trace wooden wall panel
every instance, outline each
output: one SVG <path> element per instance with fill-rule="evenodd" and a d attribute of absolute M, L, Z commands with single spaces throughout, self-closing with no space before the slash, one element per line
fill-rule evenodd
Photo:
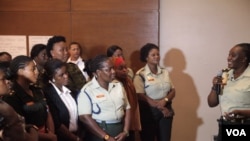
<path fill-rule="evenodd" d="M 0 16 L 2 20 L 2 22 L 0 22 L 0 35 L 27 35 L 25 36 L 33 35 L 37 35 L 41 36 L 42 35 L 46 36 L 55 35 L 64 35 L 66 38 L 71 39 L 70 13 L 45 13 L 17 12 L 10 12 L 12 13 L 7 12 L 1 13 L 0 11 Z M 27 46 L 27 50 L 31 50 L 28 48 Z M 27 44 L 28 46 L 28 41 Z"/>
<path fill-rule="evenodd" d="M 142 45 L 148 42 L 158 44 L 159 40 L 159 0 L 81 0 L 26 0 L 22 1 L 14 0 L 0 0 L 0 15 L 1 19 L 0 26 L 0 35 L 60 35 L 64 35 L 67 39 L 67 43 L 74 41 L 78 41 L 83 45 L 85 54 L 84 58 L 90 58 L 97 54 L 105 53 L 108 46 L 115 44 L 121 46 L 124 50 L 124 54 L 128 64 L 135 71 L 141 67 L 142 65 L 139 59 L 139 51 Z"/>
<path fill-rule="evenodd" d="M 71 26 L 70 22 L 71 18 L 69 13 L 46 13 L 20 12 L 0 12 L 1 21 L 0 24 L 0 35 L 50 35 L 61 34 L 66 36 L 70 38 L 71 36 Z"/>
<path fill-rule="evenodd" d="M 143 10 L 154 10 L 159 9 L 159 0 L 122 0 L 124 1 L 118 0 L 72 0 L 72 10 L 75 11 L 79 11 L 92 10 L 90 11 L 97 10 L 103 10 L 122 11 L 126 10 L 124 11 L 134 10 L 138 11 Z"/>
<path fill-rule="evenodd" d="M 80 42 L 84 47 L 84 52 L 87 57 L 96 56 L 94 55 L 102 53 L 106 54 L 106 49 L 111 45 L 115 44 L 121 46 L 124 50 L 124 54 L 128 64 L 134 70 L 140 69 L 137 67 L 141 67 L 140 63 L 138 53 L 136 56 L 134 52 L 138 52 L 141 46 L 148 42 L 158 44 L 158 11 L 152 11 L 150 12 L 145 12 L 123 13 L 72 13 L 72 40 Z"/>
<path fill-rule="evenodd" d="M 70 11 L 70 0 L 0 0 L 0 11 Z"/>

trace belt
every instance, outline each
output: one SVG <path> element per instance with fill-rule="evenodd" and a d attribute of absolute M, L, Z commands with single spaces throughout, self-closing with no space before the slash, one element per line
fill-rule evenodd
<path fill-rule="evenodd" d="M 97 123 L 104 123 L 109 124 L 120 123 L 122 120 L 121 119 L 117 120 L 105 120 L 107 121 L 95 119 Z"/>

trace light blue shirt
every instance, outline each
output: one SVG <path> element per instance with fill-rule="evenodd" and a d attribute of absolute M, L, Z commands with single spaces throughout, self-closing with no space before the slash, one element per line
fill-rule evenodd
<path fill-rule="evenodd" d="M 226 84 L 224 86 L 222 95 L 220 97 L 220 101 L 222 113 L 224 116 L 225 112 L 230 112 L 237 109 L 240 110 L 250 110 L 250 66 L 248 66 L 244 72 L 236 79 L 234 79 L 233 74 L 233 70 L 230 70 L 228 73 L 228 80 Z"/>
<path fill-rule="evenodd" d="M 165 97 L 171 89 L 171 88 L 175 88 L 174 87 L 169 76 L 169 75 L 168 71 L 164 68 L 159 68 L 161 67 L 157 66 L 157 73 L 155 74 L 152 73 L 148 65 L 145 65 L 145 67 L 139 70 L 136 74 L 133 81 L 136 91 L 136 93 L 144 93 L 149 97 L 155 100 L 161 99 Z"/>
<path fill-rule="evenodd" d="M 125 111 L 126 109 L 130 109 L 130 105 L 127 98 L 126 93 L 120 82 L 116 81 L 109 83 L 109 86 L 108 91 L 100 86 L 95 77 L 93 77 L 93 79 L 84 86 L 81 91 L 77 99 L 78 103 L 78 112 L 79 116 L 82 115 L 88 114 L 92 115 L 92 118 L 96 120 L 110 121 L 113 120 L 122 120 L 125 115 Z"/>

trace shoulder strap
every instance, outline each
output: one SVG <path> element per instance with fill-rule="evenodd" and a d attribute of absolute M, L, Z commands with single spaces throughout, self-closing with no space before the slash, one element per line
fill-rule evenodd
<path fill-rule="evenodd" d="M 85 88 L 84 92 L 87 96 L 90 101 L 91 105 L 92 112 L 95 114 L 100 114 L 101 113 L 101 109 L 99 105 L 96 103 L 96 105 L 98 109 L 98 111 L 94 111 L 93 106 L 94 105 L 92 100 L 90 96 L 86 91 L 86 90 Z"/>
<path fill-rule="evenodd" d="M 139 75 L 143 81 L 144 83 L 145 81 L 145 79 L 143 75 L 139 73 Z"/>

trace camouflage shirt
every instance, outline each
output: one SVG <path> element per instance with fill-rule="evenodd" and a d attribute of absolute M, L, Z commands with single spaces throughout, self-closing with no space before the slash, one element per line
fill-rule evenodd
<path fill-rule="evenodd" d="M 82 73 L 76 64 L 72 63 L 67 63 L 67 68 L 69 80 L 67 87 L 72 91 L 72 95 L 75 99 L 76 97 L 76 96 L 81 89 L 84 85 L 86 82 L 86 80 Z"/>

